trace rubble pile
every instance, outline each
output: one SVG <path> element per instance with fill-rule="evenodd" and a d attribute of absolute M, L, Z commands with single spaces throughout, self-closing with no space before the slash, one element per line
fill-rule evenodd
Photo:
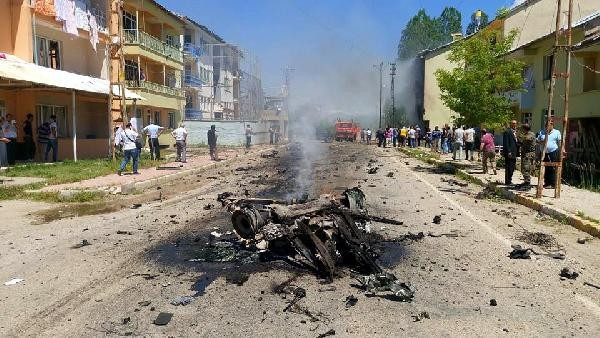
<path fill-rule="evenodd" d="M 409 301 L 413 298 L 414 290 L 409 284 L 398 281 L 394 275 L 385 271 L 376 261 L 377 256 L 365 235 L 371 220 L 366 209 L 365 194 L 358 188 L 344 190 L 341 196 L 323 195 L 318 199 L 300 203 L 291 204 L 271 199 L 251 198 L 232 198 L 227 195 L 220 196 L 219 200 L 232 214 L 231 218 L 234 231 L 247 245 L 256 247 L 278 256 L 288 257 L 330 281 L 336 276 L 340 276 L 344 267 L 350 268 L 365 291 L 373 293 L 390 292 L 399 301 Z"/>

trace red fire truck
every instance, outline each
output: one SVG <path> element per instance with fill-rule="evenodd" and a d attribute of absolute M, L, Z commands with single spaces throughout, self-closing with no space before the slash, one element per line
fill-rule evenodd
<path fill-rule="evenodd" d="M 351 121 L 342 121 L 338 119 L 335 125 L 335 137 L 336 141 L 342 141 L 342 140 L 354 142 L 357 138 L 360 132 L 360 128 L 358 124 Z"/>

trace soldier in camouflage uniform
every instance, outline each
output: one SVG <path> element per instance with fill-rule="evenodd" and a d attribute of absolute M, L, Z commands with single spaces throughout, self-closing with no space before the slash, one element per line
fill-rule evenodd
<path fill-rule="evenodd" d="M 520 136 L 521 162 L 521 171 L 523 175 L 524 180 L 523 185 L 528 187 L 531 183 L 531 175 L 533 174 L 535 166 L 536 148 L 536 138 L 535 134 L 531 131 L 531 127 L 527 124 L 524 124 L 522 127 L 523 132 Z"/>

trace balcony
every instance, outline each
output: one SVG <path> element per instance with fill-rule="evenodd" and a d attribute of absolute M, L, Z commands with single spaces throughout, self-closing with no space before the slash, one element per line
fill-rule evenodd
<path fill-rule="evenodd" d="M 160 55 L 171 59 L 178 62 L 183 62 L 183 54 L 178 48 L 171 46 L 155 37 L 147 33 L 138 30 L 124 29 L 124 40 L 125 44 L 135 45 L 139 45 L 152 51 Z"/>
<path fill-rule="evenodd" d="M 183 98 L 185 98 L 185 93 L 183 89 L 179 88 L 174 88 L 155 83 L 146 81 L 129 80 L 125 82 L 128 89 L 141 89 L 146 90 L 160 94 L 168 95 Z"/>
<path fill-rule="evenodd" d="M 184 85 L 189 87 L 200 88 L 205 87 L 205 82 L 201 79 L 198 77 L 191 75 L 187 74 L 189 75 L 185 75 L 184 80 Z"/>
<path fill-rule="evenodd" d="M 183 51 L 185 55 L 188 55 L 195 58 L 199 58 L 203 56 L 204 55 L 206 51 L 204 46 L 198 46 L 192 43 L 185 43 L 183 47 Z"/>

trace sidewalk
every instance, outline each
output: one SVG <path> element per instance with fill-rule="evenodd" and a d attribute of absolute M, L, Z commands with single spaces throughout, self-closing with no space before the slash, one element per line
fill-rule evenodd
<path fill-rule="evenodd" d="M 563 183 L 561 187 L 561 196 L 558 200 L 554 198 L 554 189 L 544 189 L 542 199 L 535 198 L 537 186 L 537 176 L 531 179 L 532 187 L 528 190 L 521 190 L 514 186 L 508 187 L 504 185 L 504 168 L 498 168 L 496 176 L 491 173 L 483 174 L 482 165 L 477 159 L 477 154 L 474 161 L 462 160 L 453 160 L 451 154 L 447 154 L 440 157 L 439 164 L 444 163 L 452 165 L 461 170 L 472 178 L 486 185 L 496 184 L 498 189 L 506 197 L 518 203 L 560 219 L 564 219 L 579 229 L 587 232 L 596 236 L 600 236 L 600 225 L 586 218 L 600 220 L 600 193 L 577 188 Z M 523 183 L 523 177 L 520 171 L 514 171 L 512 182 L 516 185 Z M 417 148 L 421 151 L 430 152 L 430 148 Z M 520 161 L 517 161 L 517 169 L 520 165 Z"/>
<path fill-rule="evenodd" d="M 157 169 L 157 167 L 139 169 L 140 175 L 132 175 L 125 171 L 122 176 L 118 176 L 116 173 L 82 181 L 64 184 L 47 186 L 41 189 L 42 192 L 58 192 L 68 190 L 99 190 L 114 194 L 123 193 L 129 193 L 136 189 L 142 189 L 150 187 L 154 183 L 164 182 L 170 178 L 180 177 L 219 163 L 223 163 L 245 154 L 245 148 L 241 147 L 237 148 L 223 148 L 219 149 L 219 157 L 220 161 L 216 162 L 211 160 L 208 153 L 208 149 L 200 148 L 188 150 L 188 154 L 187 163 L 172 162 L 168 163 L 160 164 L 160 168 L 174 168 L 172 169 Z M 254 145 L 248 154 L 255 154 L 273 147 L 268 145 Z M 131 167 L 131 163 L 127 167 L 128 171 Z"/>

